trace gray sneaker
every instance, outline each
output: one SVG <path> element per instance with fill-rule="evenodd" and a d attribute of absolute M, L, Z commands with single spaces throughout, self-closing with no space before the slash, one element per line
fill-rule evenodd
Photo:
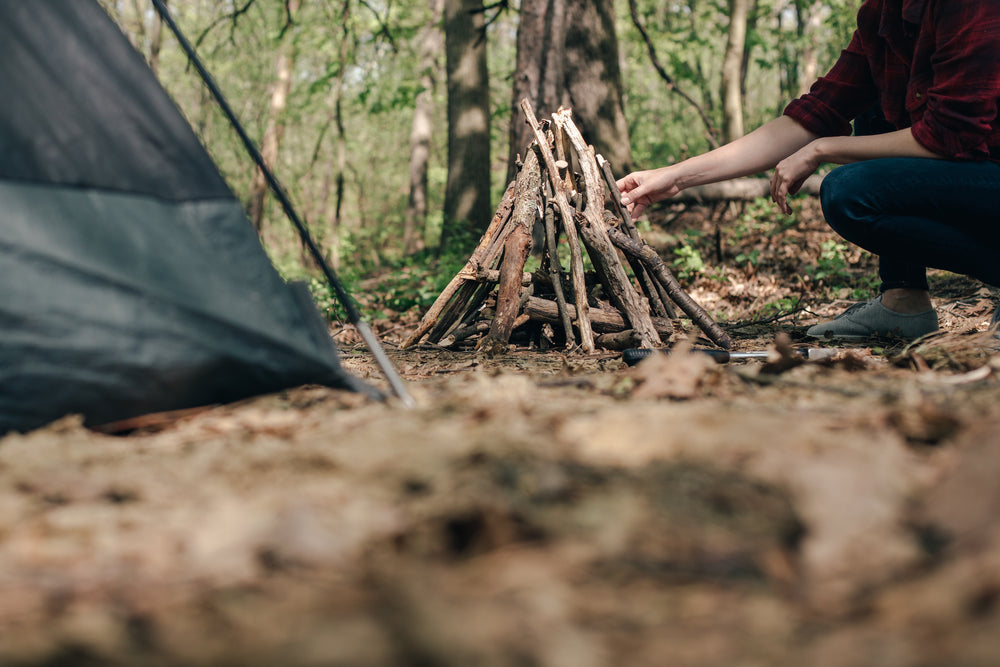
<path fill-rule="evenodd" d="M 852 306 L 831 321 L 818 324 L 808 329 L 806 333 L 811 337 L 850 340 L 862 340 L 879 336 L 893 336 L 910 339 L 914 339 L 936 331 L 938 327 L 938 317 L 934 309 L 915 314 L 903 314 L 890 310 L 881 304 L 881 295 L 873 299 Z"/>

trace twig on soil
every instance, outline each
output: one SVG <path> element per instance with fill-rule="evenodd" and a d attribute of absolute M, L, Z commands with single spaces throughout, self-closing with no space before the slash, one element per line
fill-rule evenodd
<path fill-rule="evenodd" d="M 775 323 L 787 317 L 804 312 L 810 312 L 807 307 L 803 306 L 785 311 L 780 311 L 772 316 L 760 319 L 745 321 L 739 321 L 727 324 L 726 327 L 729 331 L 735 331 L 756 326 Z"/>

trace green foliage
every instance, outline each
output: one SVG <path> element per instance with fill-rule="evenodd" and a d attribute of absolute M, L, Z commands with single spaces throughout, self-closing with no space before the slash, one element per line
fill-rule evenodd
<path fill-rule="evenodd" d="M 779 297 L 764 304 L 754 316 L 762 319 L 795 312 L 802 308 L 801 298 L 797 295 Z"/>
<path fill-rule="evenodd" d="M 673 89 L 652 68 L 647 46 L 632 21 L 628 2 L 618 3 L 618 30 L 622 53 L 626 111 L 636 164 L 649 167 L 668 164 L 709 148 L 705 126 L 695 108 L 676 93 L 682 90 L 700 106 L 717 128 L 722 120 L 720 98 L 721 68 L 728 18 L 728 3 L 693 0 L 635 0 L 639 16 L 662 64 L 677 86 Z M 798 95 L 807 51 L 816 53 L 818 74 L 825 74 L 849 39 L 858 5 L 857 0 L 832 0 L 819 5 L 815 3 L 762 0 L 755 2 L 746 37 L 747 65 L 744 86 L 743 120 L 748 131 L 777 116 L 790 100 Z M 807 21 L 809 10 L 820 11 L 821 25 L 812 33 L 800 28 L 799 21 Z"/>
<path fill-rule="evenodd" d="M 794 214 L 786 216 L 779 210 L 769 198 L 763 197 L 758 197 L 745 206 L 733 225 L 732 234 L 735 240 L 740 240 L 765 233 L 772 233 L 775 229 L 777 223 L 782 228 L 794 225 L 796 218 Z"/>
<path fill-rule="evenodd" d="M 848 263 L 845 254 L 849 248 L 846 244 L 833 239 L 822 241 L 820 255 L 815 265 L 807 268 L 807 273 L 815 280 L 820 281 L 824 280 L 831 281 L 843 280 L 849 276 Z"/>
<path fill-rule="evenodd" d="M 450 281 L 465 265 L 469 255 L 455 244 L 439 254 L 434 250 L 427 250 L 405 257 L 399 257 L 376 268 L 372 264 L 364 262 L 345 267 L 339 277 L 355 300 L 358 308 L 368 316 L 377 319 L 394 317 L 412 310 L 421 313 L 431 306 Z M 331 320 L 346 320 L 346 312 L 325 280 L 313 276 L 308 280 L 311 293 L 320 310 Z"/>
<path fill-rule="evenodd" d="M 319 311 L 332 321 L 344 321 L 348 320 L 346 310 L 337 298 L 332 286 L 328 282 L 312 276 L 308 282 L 310 291 Z M 353 296 L 354 292 L 353 285 L 345 282 L 345 289 Z M 345 276 L 339 276 L 343 282 Z"/>
<path fill-rule="evenodd" d="M 351 3 L 345 18 L 342 3 L 303 3 L 293 23 L 287 24 L 284 3 L 254 2 L 234 15 L 235 4 L 200 0 L 170 0 L 171 11 L 193 42 L 250 134 L 259 143 L 267 126 L 278 55 L 286 51 L 293 56 L 292 86 L 282 124 L 281 156 L 274 169 L 321 245 L 336 253 L 346 278 L 357 283 L 374 272 L 384 282 L 380 307 L 392 311 L 423 306 L 441 283 L 452 276 L 478 238 L 474 232 L 453 237 L 446 248 L 435 248 L 440 237 L 442 200 L 447 179 L 445 93 L 440 73 L 432 98 L 436 121 L 432 140 L 428 178 L 428 216 L 422 237 L 433 252 L 404 258 L 401 246 L 409 185 L 409 138 L 415 101 L 421 90 L 421 36 L 429 15 L 426 3 Z M 749 129 L 773 117 L 788 100 L 788 85 L 806 47 L 818 47 L 820 74 L 827 69 L 849 37 L 858 0 L 831 0 L 823 4 L 821 28 L 811 37 L 797 30 L 796 7 L 809 12 L 817 3 L 759 0 L 747 36 L 745 120 Z M 666 84 L 651 65 L 647 46 L 632 23 L 627 1 L 616 5 L 625 105 L 636 163 L 650 167 L 670 163 L 709 148 L 705 127 L 697 111 Z M 719 81 L 728 6 L 723 0 L 635 0 L 641 19 L 666 70 L 717 126 L 720 122 Z M 169 35 L 160 53 L 159 77 L 190 121 L 237 196 L 245 202 L 254 169 L 241 144 Z M 488 29 L 493 189 L 495 203 L 506 185 L 509 125 L 512 118 L 511 80 L 516 60 L 517 12 L 504 12 Z M 311 276 L 301 263 L 298 241 L 273 200 L 266 209 L 263 240 L 282 274 L 296 279 Z M 140 3 L 100 0 L 141 51 L 149 54 L 154 15 Z M 741 234 L 752 235 L 794 224 L 794 216 L 782 216 L 767 199 L 752 203 L 736 223 Z M 681 277 L 709 277 L 707 240 L 688 237 L 682 241 L 671 259 Z M 845 284 L 844 253 L 830 247 L 809 276 L 826 284 Z M 761 255 L 751 248 L 736 259 L 755 266 Z M 341 145 L 335 111 L 339 84 L 343 133 Z M 343 184 L 339 218 L 335 217 L 338 177 Z M 328 299 L 317 286 L 318 300 Z"/>
<path fill-rule="evenodd" d="M 693 246 L 685 244 L 672 250 L 675 257 L 671 264 L 671 266 L 678 278 L 682 280 L 690 280 L 704 272 L 706 267 L 703 259 L 699 250 Z"/>

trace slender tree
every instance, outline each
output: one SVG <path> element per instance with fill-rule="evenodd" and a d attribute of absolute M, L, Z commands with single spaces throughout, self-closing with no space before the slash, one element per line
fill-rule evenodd
<path fill-rule="evenodd" d="M 799 31 L 802 38 L 803 49 L 801 57 L 801 82 L 797 92 L 801 94 L 806 92 L 819 75 L 819 34 L 822 29 L 822 14 L 826 3 L 821 0 L 816 0 L 809 2 L 802 0 L 797 0 L 796 6 Z"/>
<path fill-rule="evenodd" d="M 443 34 L 441 28 L 444 0 L 430 0 L 428 7 L 428 17 L 420 38 L 419 56 L 420 78 L 420 90 L 416 96 L 410 137 L 409 196 L 405 220 L 403 245 L 405 253 L 411 253 L 422 248 L 424 243 L 423 233 L 428 209 L 428 168 L 434 119 L 433 95 L 438 77 L 440 58 L 443 48 Z"/>
<path fill-rule="evenodd" d="M 151 29 L 149 51 L 149 64 L 154 74 L 158 73 L 159 67 L 163 36 L 163 22 L 158 12 L 154 12 L 151 18 L 153 24 Z M 168 0 L 164 0 L 164 6 L 169 5 Z"/>
<path fill-rule="evenodd" d="M 743 114 L 742 75 L 748 13 L 748 0 L 729 0 L 729 24 L 727 42 L 722 69 L 721 93 L 723 116 L 724 141 L 729 142 L 744 135 Z"/>
<path fill-rule="evenodd" d="M 446 65 L 448 100 L 448 173 L 445 197 L 441 248 L 462 229 L 474 232 L 484 231 L 493 213 L 490 203 L 490 115 L 485 25 L 482 0 L 445 0 Z"/>
<path fill-rule="evenodd" d="M 703 86 L 703 97 L 705 101 L 700 103 L 683 87 L 679 83 L 675 75 L 669 71 L 662 61 L 653 39 L 646 27 L 639 11 L 637 0 L 629 0 L 630 15 L 634 26 L 640 35 L 652 65 L 659 77 L 663 81 L 668 92 L 679 97 L 689 106 L 696 111 L 704 126 L 705 130 L 704 136 L 711 148 L 719 146 L 718 135 L 718 130 L 712 118 L 712 109 L 711 100 L 707 93 L 707 87 Z M 691 31 L 692 35 L 696 34 L 694 23 L 695 12 L 693 6 L 688 14 L 692 27 Z M 703 76 L 697 78 L 704 80 Z"/>
<path fill-rule="evenodd" d="M 285 5 L 286 17 L 286 25 L 282 32 L 282 41 L 276 57 L 274 69 L 275 75 L 268 115 L 268 120 L 261 146 L 261 154 L 266 164 L 272 168 L 278 161 L 284 126 L 283 120 L 292 83 L 292 74 L 295 58 L 294 45 L 288 30 L 300 8 L 301 0 L 287 0 Z M 248 210 L 249 215 L 256 228 L 261 231 L 268 188 L 263 172 L 257 168 L 251 183 Z"/>

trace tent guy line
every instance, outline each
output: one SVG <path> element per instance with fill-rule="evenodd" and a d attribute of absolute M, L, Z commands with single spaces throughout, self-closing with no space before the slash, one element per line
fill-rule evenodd
<path fill-rule="evenodd" d="M 195 50 L 172 17 L 163 0 L 151 0 L 156 11 L 174 35 L 241 140 L 250 156 L 261 171 L 269 186 L 327 280 L 347 313 L 349 321 L 358 331 L 390 385 L 393 392 L 405 407 L 414 407 L 415 403 L 376 335 L 362 317 L 346 289 L 315 243 L 279 181 L 266 164 L 260 152 L 239 121 L 211 74 L 202 63 Z"/>

